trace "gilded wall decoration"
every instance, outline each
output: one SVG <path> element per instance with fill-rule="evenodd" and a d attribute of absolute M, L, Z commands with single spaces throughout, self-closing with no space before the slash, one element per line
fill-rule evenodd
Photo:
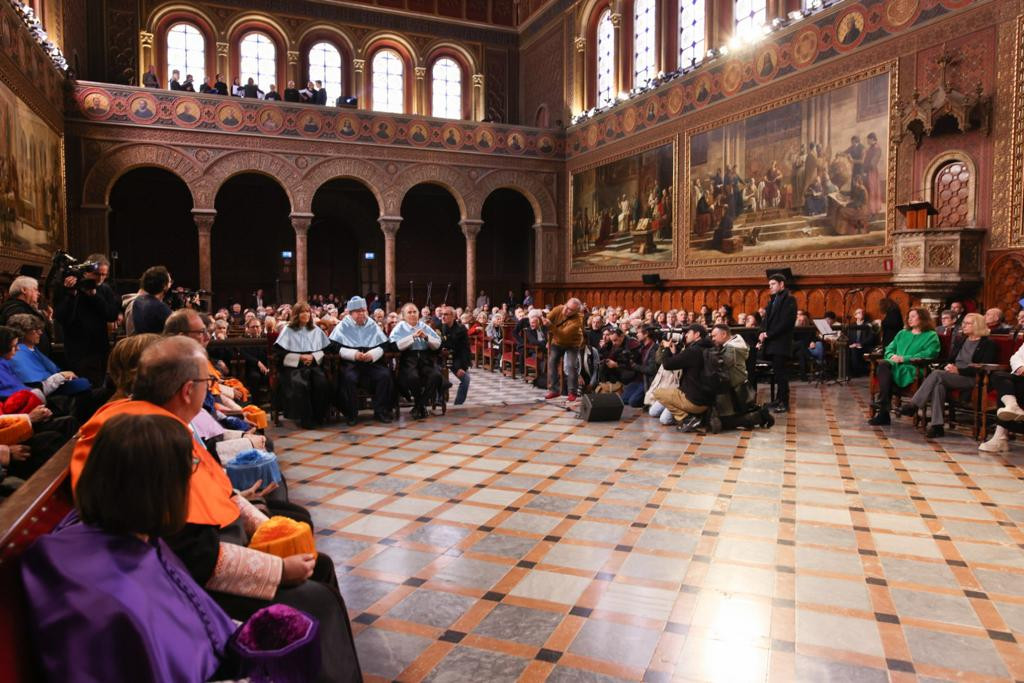
<path fill-rule="evenodd" d="M 817 251 L 878 249 L 886 244 L 887 206 L 892 184 L 887 171 L 892 150 L 889 141 L 890 74 L 885 72 L 837 87 L 820 89 L 809 96 L 794 96 L 766 108 L 728 118 L 724 123 L 691 131 L 687 136 L 689 183 L 686 189 L 688 213 L 684 217 L 687 263 L 708 264 L 730 259 L 807 258 Z"/>
<path fill-rule="evenodd" d="M 901 265 L 901 269 L 919 269 L 922 265 L 922 249 L 918 246 L 905 246 L 900 249 L 899 256 Z"/>

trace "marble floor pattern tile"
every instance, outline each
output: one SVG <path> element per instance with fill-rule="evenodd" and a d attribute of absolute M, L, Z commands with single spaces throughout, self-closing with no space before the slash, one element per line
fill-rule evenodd
<path fill-rule="evenodd" d="M 978 454 L 975 441 L 960 433 L 929 442 L 904 419 L 885 429 L 867 426 L 868 392 L 864 379 L 840 387 L 794 383 L 792 409 L 770 430 L 683 435 L 632 409 L 617 423 L 583 423 L 525 383 L 475 369 L 468 402 L 421 422 L 335 424 L 313 431 L 272 428 L 292 499 L 313 511 L 318 549 L 334 558 L 365 678 L 369 683 L 434 681 L 452 683 L 531 681 L 610 683 L 625 681 L 835 681 L 1024 679 L 1024 530 L 1024 459 L 1021 453 Z"/>

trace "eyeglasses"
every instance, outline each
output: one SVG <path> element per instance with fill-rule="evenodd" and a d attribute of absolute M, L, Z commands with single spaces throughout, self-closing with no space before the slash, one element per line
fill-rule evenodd
<path fill-rule="evenodd" d="M 200 337 L 211 337 L 209 330 L 205 329 L 199 330 L 189 330 L 186 334 L 190 336 L 198 335 Z"/>
<path fill-rule="evenodd" d="M 190 380 L 191 382 L 196 383 L 206 383 L 208 390 L 212 390 L 215 384 L 216 380 L 214 377 L 209 377 L 207 378 L 198 378 Z"/>

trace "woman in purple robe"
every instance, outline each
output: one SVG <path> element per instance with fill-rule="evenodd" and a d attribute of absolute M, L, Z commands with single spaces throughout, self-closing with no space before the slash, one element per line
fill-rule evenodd
<path fill-rule="evenodd" d="M 127 416 L 113 417 L 99 435 L 76 488 L 76 513 L 72 513 L 54 532 L 38 539 L 24 554 L 21 570 L 27 596 L 34 641 L 40 645 L 41 665 L 49 681 L 205 681 L 215 677 L 233 677 L 238 673 L 233 658 L 226 657 L 226 646 L 236 627 L 233 621 L 191 577 L 183 565 L 161 538 L 185 526 L 189 480 L 193 467 L 190 435 L 173 418 L 155 415 Z"/>

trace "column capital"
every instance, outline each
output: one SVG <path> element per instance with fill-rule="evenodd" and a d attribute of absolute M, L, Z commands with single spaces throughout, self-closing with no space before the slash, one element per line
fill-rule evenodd
<path fill-rule="evenodd" d="M 613 27 L 617 28 L 621 27 L 622 17 L 621 13 L 612 13 L 610 16 L 610 20 L 613 26 Z"/>
<path fill-rule="evenodd" d="M 467 240 L 475 240 L 479 233 L 483 225 L 483 221 L 479 219 L 462 219 L 459 223 L 463 233 Z"/>
<path fill-rule="evenodd" d="M 557 223 L 549 222 L 536 222 L 533 226 L 534 231 L 539 233 L 547 231 L 557 230 L 559 226 Z"/>
<path fill-rule="evenodd" d="M 576 36 L 574 39 L 574 45 L 575 49 L 578 53 L 582 53 L 585 51 L 587 42 L 585 36 Z"/>
<path fill-rule="evenodd" d="M 425 79 L 427 71 L 426 67 L 414 67 L 414 74 L 415 78 L 420 80 Z"/>
<path fill-rule="evenodd" d="M 193 219 L 200 235 L 209 235 L 216 217 L 216 209 L 193 209 L 192 212 Z"/>
<path fill-rule="evenodd" d="M 484 74 L 472 74 L 472 85 L 478 87 L 482 87 L 484 84 L 485 78 Z"/>
<path fill-rule="evenodd" d="M 229 43 L 225 42 L 216 42 L 216 50 L 217 56 L 222 57 L 227 57 L 229 49 Z"/>
<path fill-rule="evenodd" d="M 378 219 L 378 223 L 381 229 L 384 234 L 385 238 L 389 238 L 394 239 L 400 227 L 402 220 L 403 220 L 401 216 L 380 216 Z"/>
<path fill-rule="evenodd" d="M 301 234 L 304 235 L 308 231 L 311 221 L 315 215 L 311 213 L 294 212 L 290 214 L 291 224 L 297 235 Z"/>
<path fill-rule="evenodd" d="M 300 55 L 299 51 L 287 51 L 287 61 L 289 65 L 294 65 L 299 63 Z"/>
<path fill-rule="evenodd" d="M 154 34 L 150 32 L 144 31 L 140 31 L 139 35 L 140 39 L 140 43 L 142 47 L 152 47 L 154 40 Z"/>
<path fill-rule="evenodd" d="M 353 69 L 355 73 L 363 73 L 365 68 L 365 59 L 353 59 L 352 62 Z"/>

